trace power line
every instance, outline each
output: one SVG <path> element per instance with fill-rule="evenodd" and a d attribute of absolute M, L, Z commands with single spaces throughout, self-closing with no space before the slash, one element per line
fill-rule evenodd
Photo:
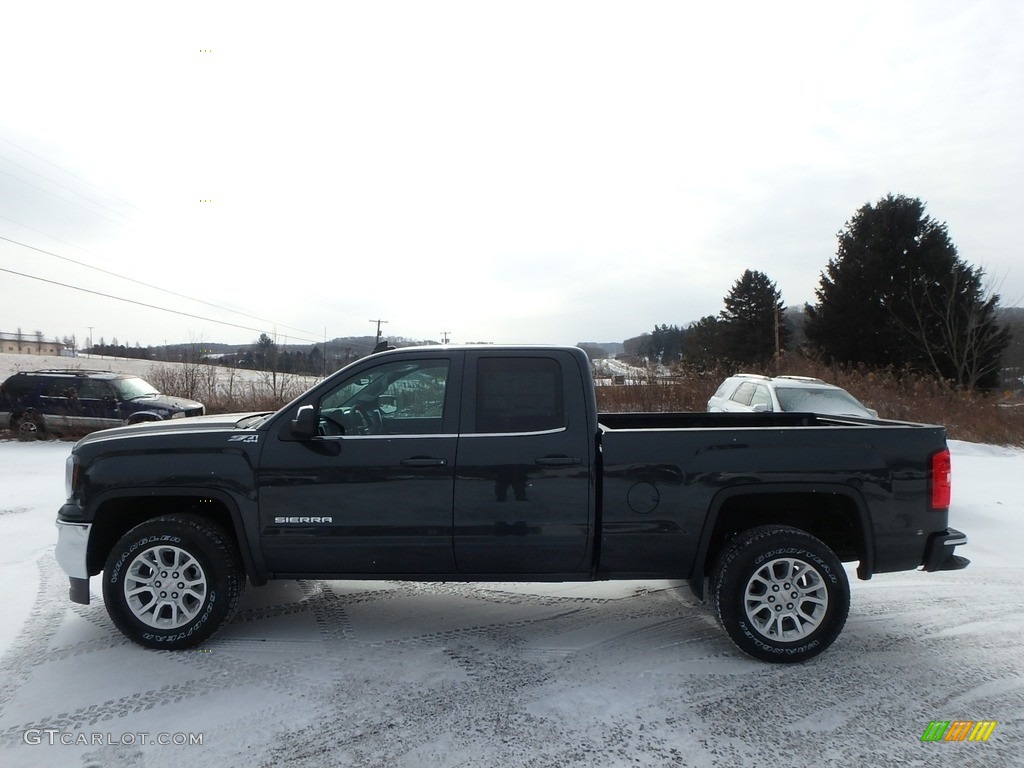
<path fill-rule="evenodd" d="M 310 335 L 316 335 L 311 331 L 276 323 L 270 320 L 179 293 L 169 289 L 144 282 L 49 251 L 1 236 L 2 240 L 111 276 L 139 285 L 222 311 Z M 2 140 L 19 150 L 41 161 L 112 198 L 136 210 L 140 209 L 101 188 L 21 146 L 7 138 L 0 136 Z M 130 217 L 55 181 L 1 154 L 1 158 L 89 202 L 134 222 Z M 0 170 L 0 172 L 14 179 L 65 202 L 97 215 L 113 223 L 127 226 L 95 211 L 58 195 L 6 171 Z M 93 253 L 4 216 L 0 215 L 3 219 L 88 253 Z"/>
<path fill-rule="evenodd" d="M 43 179 L 49 183 L 54 185 L 110 212 L 136 223 L 134 219 L 96 200 L 47 177 L 42 174 L 1 154 L 0 158 L 18 167 Z M 25 183 L 29 183 L 21 179 L 17 179 Z"/>
<path fill-rule="evenodd" d="M 0 172 L 18 181 L 55 198 L 69 205 L 72 205 L 117 225 L 132 231 L 138 231 L 122 222 L 117 221 L 94 210 L 56 194 L 6 171 L 0 169 Z"/>
<path fill-rule="evenodd" d="M 92 270 L 177 297 L 254 320 L 311 335 L 314 332 L 276 323 L 265 318 L 255 316 L 182 294 L 163 287 L 154 285 L 128 277 L 43 249 L 20 242 L 4 236 L 0 235 L 1 240 L 63 260 Z M 0 217 L 12 222 L 12 220 L 0 214 Z"/>
<path fill-rule="evenodd" d="M 259 333 L 265 333 L 267 329 L 251 327 L 198 315 L 121 297 L 52 280 L 0 267 L 0 271 L 22 277 L 103 297 L 120 301 L 131 304 L 204 321 Z M 318 340 L 296 337 L 304 342 L 316 344 Z"/>
<path fill-rule="evenodd" d="M 36 154 L 5 137 L 0 137 L 5 142 L 27 154 L 49 165 L 79 181 L 101 192 L 109 197 L 138 211 L 143 212 L 138 207 L 129 202 L 124 200 L 79 176 Z"/>

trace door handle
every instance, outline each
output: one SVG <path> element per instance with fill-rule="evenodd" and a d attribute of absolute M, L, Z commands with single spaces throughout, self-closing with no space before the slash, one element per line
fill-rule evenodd
<path fill-rule="evenodd" d="M 443 458 L 421 457 L 414 457 L 405 459 L 400 462 L 403 466 L 412 467 L 420 467 L 443 466 L 447 465 L 447 459 Z"/>
<path fill-rule="evenodd" d="M 582 459 L 577 457 L 559 456 L 548 456 L 535 459 L 535 464 L 542 466 L 572 466 L 582 464 Z"/>

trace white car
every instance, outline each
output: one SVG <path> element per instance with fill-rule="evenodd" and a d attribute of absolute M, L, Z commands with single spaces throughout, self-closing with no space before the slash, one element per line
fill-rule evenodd
<path fill-rule="evenodd" d="M 754 374 L 738 374 L 725 380 L 708 402 L 707 410 L 711 412 L 803 412 L 877 419 L 877 411 L 866 407 L 844 389 L 816 378 L 793 376 L 770 377 Z"/>

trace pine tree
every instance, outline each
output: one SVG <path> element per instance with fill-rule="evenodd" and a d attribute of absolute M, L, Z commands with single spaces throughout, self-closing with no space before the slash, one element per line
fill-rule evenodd
<path fill-rule="evenodd" d="M 682 346 L 682 359 L 689 365 L 699 370 L 711 370 L 726 359 L 725 349 L 726 345 L 723 337 L 724 325 L 715 315 L 708 315 L 692 323 L 683 331 Z"/>
<path fill-rule="evenodd" d="M 821 277 L 817 305 L 808 307 L 807 338 L 830 361 L 867 364 L 872 367 L 895 367 L 927 372 L 963 386 L 988 388 L 998 381 L 999 359 L 1008 342 L 1008 334 L 995 322 L 999 296 L 986 296 L 982 271 L 971 267 L 961 260 L 945 226 L 926 215 L 920 199 L 889 195 L 873 206 L 868 204 L 859 209 L 838 235 L 838 250 Z"/>
<path fill-rule="evenodd" d="M 734 284 L 728 295 L 724 299 L 725 309 L 720 312 L 725 355 L 735 362 L 763 365 L 775 355 L 778 347 L 785 349 L 788 331 L 781 319 L 785 308 L 775 283 L 763 272 L 747 270 Z"/>

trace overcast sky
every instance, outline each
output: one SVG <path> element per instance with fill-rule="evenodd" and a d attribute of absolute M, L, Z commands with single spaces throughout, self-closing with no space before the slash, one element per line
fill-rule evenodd
<path fill-rule="evenodd" d="M 787 306 L 811 302 L 840 230 L 858 208 L 892 193 L 922 198 L 929 216 L 946 223 L 964 261 L 983 268 L 1008 307 L 1024 303 L 1024 269 L 1018 235 L 1024 200 L 1024 2 L 595 2 L 317 2 L 32 3 L 1 0 L 5 29 L 0 64 L 0 270 L 0 330 L 89 337 L 146 345 L 185 341 L 251 342 L 263 330 L 289 342 L 373 333 L 379 317 L 388 335 L 436 340 L 550 343 L 623 340 L 663 323 L 683 325 L 722 309 L 722 299 L 745 269 L 761 270 L 777 283 Z M 177 315 L 85 291 L 175 310 Z"/>

